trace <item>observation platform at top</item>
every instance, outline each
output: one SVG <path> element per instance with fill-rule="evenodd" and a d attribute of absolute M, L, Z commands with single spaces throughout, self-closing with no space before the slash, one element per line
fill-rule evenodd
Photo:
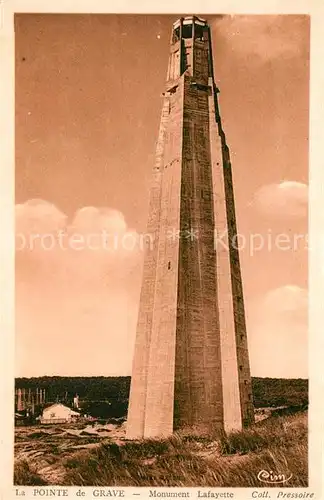
<path fill-rule="evenodd" d="M 187 17 L 180 18 L 174 23 L 173 24 L 173 29 L 175 29 L 178 27 L 180 27 L 181 23 L 184 25 L 189 25 L 194 23 L 200 26 L 207 26 L 208 24 L 206 20 L 198 17 L 198 16 L 193 15 L 191 16 L 185 16 Z"/>
<path fill-rule="evenodd" d="M 172 27 L 170 43 L 170 53 L 168 69 L 166 81 L 166 94 L 172 93 L 177 87 L 179 83 L 179 78 L 185 73 L 193 79 L 192 85 L 196 80 L 206 88 L 211 85 L 207 78 L 213 76 L 212 65 L 210 26 L 206 20 L 194 15 L 182 17 L 173 23 Z"/>
<path fill-rule="evenodd" d="M 182 40 L 191 39 L 203 41 L 206 39 L 206 35 L 203 34 L 209 30 L 209 26 L 207 21 L 203 19 L 193 15 L 194 16 L 181 17 L 173 24 L 170 43 L 172 48 L 173 45 L 181 39 Z"/>

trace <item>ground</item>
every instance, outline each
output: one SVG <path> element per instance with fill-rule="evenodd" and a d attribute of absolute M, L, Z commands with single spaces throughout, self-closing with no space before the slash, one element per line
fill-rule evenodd
<path fill-rule="evenodd" d="M 65 469 L 63 465 L 64 460 L 70 458 L 75 454 L 81 450 L 85 450 L 97 447 L 102 443 L 111 441 L 118 442 L 120 438 L 123 439 L 125 432 L 125 425 L 116 426 L 111 424 L 103 425 L 94 424 L 90 425 L 84 422 L 59 425 L 47 425 L 23 426 L 15 428 L 15 463 L 28 463 L 45 482 L 51 484 L 59 484 L 63 479 L 65 475 Z"/>
<path fill-rule="evenodd" d="M 89 424 L 85 423 L 43 426 L 15 427 L 15 484 L 28 485 L 43 485 L 138 486 L 261 486 L 307 486 L 307 411 L 302 411 L 293 415 L 279 416 L 270 416 L 271 411 L 258 412 L 258 423 L 252 428 L 225 437 L 213 436 L 204 437 L 175 435 L 165 440 L 145 440 L 138 442 L 125 440 L 125 424 Z M 280 476 L 281 483 L 265 483 L 266 476 L 260 478 L 260 471 L 271 471 Z"/>

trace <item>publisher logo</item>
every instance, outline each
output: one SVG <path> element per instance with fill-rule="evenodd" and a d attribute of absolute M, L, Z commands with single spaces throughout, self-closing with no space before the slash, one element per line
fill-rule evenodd
<path fill-rule="evenodd" d="M 258 474 L 257 477 L 260 481 L 269 484 L 281 484 L 286 482 L 290 480 L 292 476 L 292 474 L 290 474 L 287 478 L 285 474 L 277 474 L 272 471 L 261 470 Z"/>

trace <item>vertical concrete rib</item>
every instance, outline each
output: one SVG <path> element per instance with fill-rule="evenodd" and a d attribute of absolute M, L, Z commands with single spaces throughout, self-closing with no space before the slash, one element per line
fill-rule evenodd
<path fill-rule="evenodd" d="M 141 293 L 140 297 L 137 330 L 135 342 L 129 403 L 127 422 L 127 437 L 130 439 L 139 438 L 144 436 L 144 428 L 146 407 L 147 385 L 147 378 L 149 362 L 149 353 L 153 319 L 155 289 L 156 281 L 158 248 L 160 228 L 161 208 L 161 191 L 163 175 L 163 168 L 165 141 L 168 119 L 169 121 L 169 98 L 165 96 L 163 104 L 160 123 L 159 134 L 156 149 L 156 157 L 150 194 L 149 215 L 147 227 L 147 231 L 151 241 L 147 240 L 147 245 L 145 252 Z"/>
<path fill-rule="evenodd" d="M 166 436 L 172 434 L 173 428 L 175 360 L 177 309 L 179 243 L 178 233 L 180 225 L 181 173 L 182 127 L 183 105 L 183 79 L 180 79 L 178 87 L 172 96 L 173 114 L 172 123 L 169 123 L 167 140 L 169 148 L 165 148 L 162 188 L 160 230 L 158 241 L 158 250 L 155 293 L 152 330 L 148 364 L 148 378 L 146 407 L 150 410 L 146 412 L 144 433 L 145 437 Z"/>
<path fill-rule="evenodd" d="M 215 241 L 217 276 L 217 289 L 221 345 L 224 421 L 225 431 L 238 430 L 242 428 L 241 408 L 236 347 L 236 334 L 233 309 L 230 254 L 228 233 L 227 204 L 224 182 L 224 173 L 223 154 L 223 146 L 216 121 L 215 104 L 215 91 L 213 79 L 210 77 L 209 115 L 210 139 L 213 179 L 213 192 L 215 223 Z"/>
<path fill-rule="evenodd" d="M 214 217 L 212 202 L 212 182 L 209 143 L 208 102 L 207 89 L 200 89 L 196 87 L 190 75 L 184 74 L 184 106 L 181 207 L 180 227 L 181 231 L 179 264 L 177 337 L 176 346 L 175 409 L 174 422 L 175 428 L 188 428 L 200 432 L 209 432 L 223 427 L 222 390 L 220 347 L 216 294 L 216 265 L 214 257 L 213 234 Z"/>

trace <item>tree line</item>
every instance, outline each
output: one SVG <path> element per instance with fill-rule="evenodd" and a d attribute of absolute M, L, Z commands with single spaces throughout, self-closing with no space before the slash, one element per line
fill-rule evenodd
<path fill-rule="evenodd" d="M 36 390 L 38 388 L 42 388 L 46 390 L 46 402 L 53 402 L 58 399 L 63 401 L 64 399 L 71 400 L 77 393 L 81 401 L 88 402 L 106 402 L 115 407 L 116 405 L 127 410 L 131 376 L 109 377 L 84 377 L 50 376 L 42 376 L 44 377 L 16 378 L 15 383 L 15 388 Z M 264 378 L 252 377 L 252 384 L 254 404 L 256 408 L 265 407 L 308 405 L 308 379 L 286 379 Z"/>

